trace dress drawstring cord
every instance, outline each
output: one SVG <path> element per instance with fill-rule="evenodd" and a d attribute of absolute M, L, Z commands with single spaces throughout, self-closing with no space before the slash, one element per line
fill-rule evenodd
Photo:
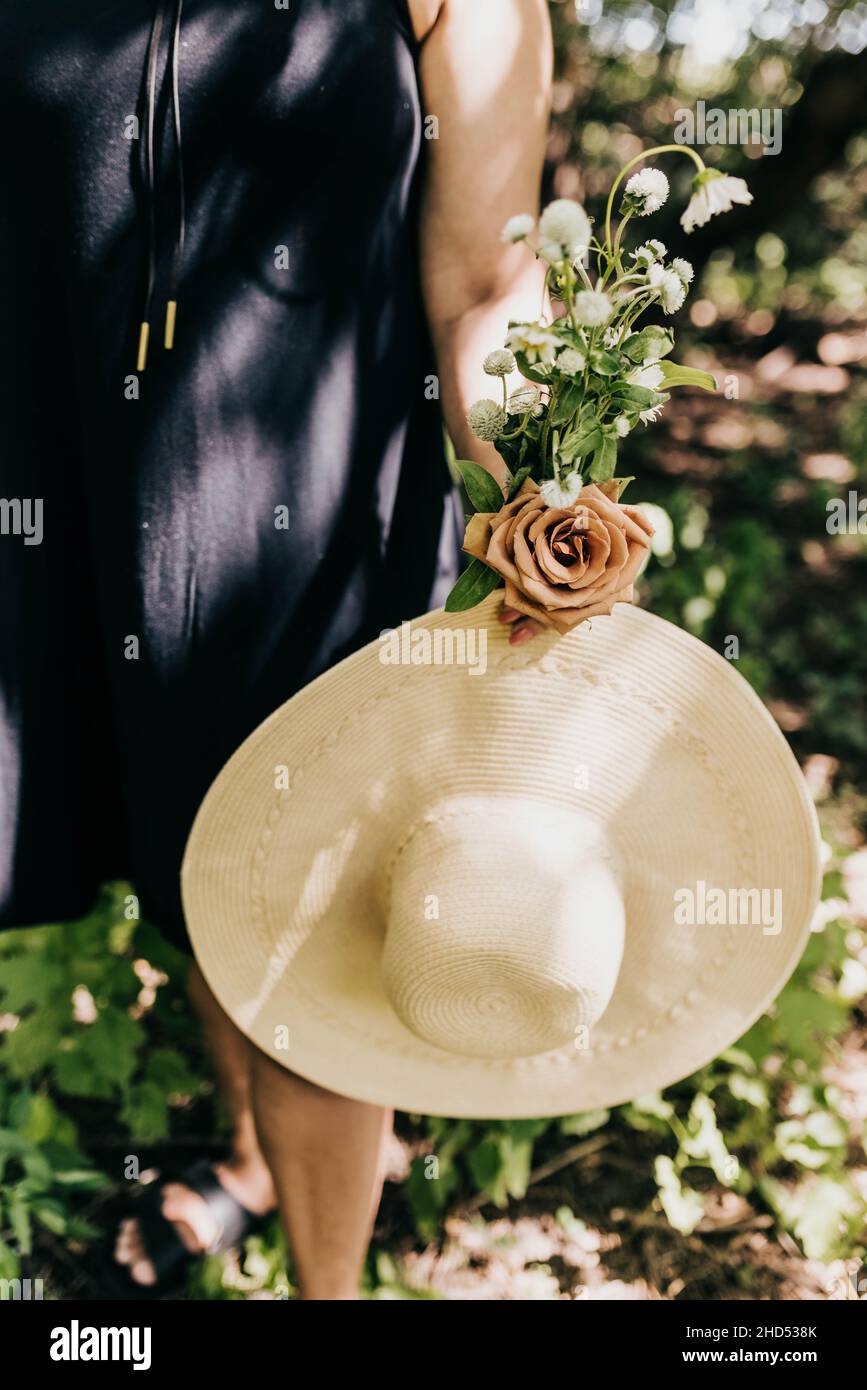
<path fill-rule="evenodd" d="M 169 62 L 172 109 L 172 126 L 175 145 L 177 176 L 177 219 L 169 279 L 169 295 L 166 308 L 164 347 L 173 348 L 177 315 L 178 289 L 185 241 L 186 201 L 183 161 L 179 81 L 179 47 L 183 0 L 155 0 L 145 61 L 145 99 L 144 182 L 147 229 L 147 274 L 144 308 L 139 331 L 137 369 L 140 373 L 146 368 L 150 336 L 151 311 L 157 273 L 158 247 L 158 226 L 157 207 L 160 189 L 160 178 L 156 163 L 157 68 L 163 28 L 168 16 L 170 5 L 174 5 L 169 45 Z"/>

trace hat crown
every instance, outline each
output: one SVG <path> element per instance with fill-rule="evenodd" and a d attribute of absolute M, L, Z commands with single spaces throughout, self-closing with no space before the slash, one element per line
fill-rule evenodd
<path fill-rule="evenodd" d="M 613 994 L 623 953 L 624 911 L 617 866 L 611 846 L 595 821 L 569 808 L 545 805 L 523 797 L 456 797 L 433 808 L 409 831 L 392 862 L 387 900 L 388 922 L 383 957 L 383 975 L 390 1002 L 404 1025 L 423 1040 L 457 1055 L 502 1059 L 531 1056 L 565 1046 L 587 1046 L 583 1033 L 600 1019 Z"/>

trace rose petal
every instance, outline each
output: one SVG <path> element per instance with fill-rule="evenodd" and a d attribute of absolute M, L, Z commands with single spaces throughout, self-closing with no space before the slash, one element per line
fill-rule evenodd
<path fill-rule="evenodd" d="M 491 535 L 491 523 L 496 514 L 490 513 L 477 513 L 472 516 L 467 524 L 462 548 L 465 552 L 478 559 L 485 560 Z"/>

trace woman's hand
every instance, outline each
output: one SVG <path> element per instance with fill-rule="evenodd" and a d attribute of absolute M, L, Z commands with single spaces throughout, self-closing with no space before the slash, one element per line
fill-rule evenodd
<path fill-rule="evenodd" d="M 503 624 L 512 624 L 512 631 L 509 638 L 510 645 L 517 646 L 522 644 L 543 631 L 543 626 L 537 621 L 524 615 L 509 607 L 504 603 L 499 613 L 498 621 Z"/>

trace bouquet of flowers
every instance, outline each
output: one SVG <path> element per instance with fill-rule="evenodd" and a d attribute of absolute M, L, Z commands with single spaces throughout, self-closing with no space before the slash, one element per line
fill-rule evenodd
<path fill-rule="evenodd" d="M 506 496 L 490 473 L 471 460 L 457 462 L 475 515 L 469 516 L 463 548 L 473 558 L 445 603 L 447 612 L 472 608 L 504 582 L 506 605 L 562 632 L 633 597 L 633 583 L 648 552 L 653 529 L 641 511 L 619 501 L 629 479 L 617 475 L 619 446 L 638 425 L 654 422 L 677 386 L 717 389 L 712 375 L 671 361 L 675 335 L 666 324 L 639 322 L 649 310 L 672 316 L 683 304 L 694 274 L 684 258 L 669 259 L 661 241 L 648 239 L 627 254 L 624 234 L 630 222 L 658 211 L 669 197 L 668 178 L 652 165 L 627 178 L 616 234 L 612 236 L 612 213 L 618 188 L 635 165 L 655 155 L 678 151 L 697 164 L 692 196 L 680 222 L 687 232 L 751 197 L 744 181 L 708 168 L 692 148 L 667 144 L 641 154 L 621 168 L 608 197 L 603 240 L 594 235 L 590 220 L 580 203 L 562 198 L 547 206 L 537 225 L 530 215 L 513 217 L 503 231 L 503 241 L 527 243 L 546 266 L 546 294 L 561 307 L 557 316 L 528 323 L 510 322 L 505 346 L 488 354 L 484 371 L 501 384 L 502 397 L 474 403 L 467 418 L 476 437 L 493 443 L 508 467 Z M 510 391 L 509 380 L 517 371 L 524 380 Z M 595 283 L 587 270 L 595 260 Z"/>

